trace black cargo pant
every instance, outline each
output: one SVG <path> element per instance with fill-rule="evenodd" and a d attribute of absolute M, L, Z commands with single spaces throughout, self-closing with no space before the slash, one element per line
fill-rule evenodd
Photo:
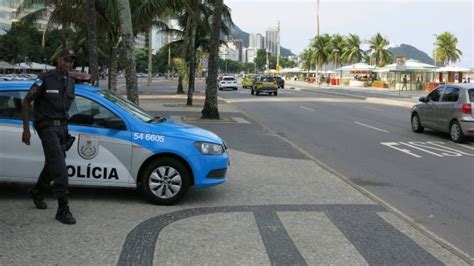
<path fill-rule="evenodd" d="M 56 198 L 64 197 L 67 193 L 68 181 L 68 177 L 65 159 L 66 157 L 65 147 L 68 133 L 67 126 L 49 126 L 37 130 L 39 137 L 41 140 L 45 159 L 45 163 L 42 171 L 34 188 L 43 192 L 49 185 L 53 180 L 53 193 Z"/>

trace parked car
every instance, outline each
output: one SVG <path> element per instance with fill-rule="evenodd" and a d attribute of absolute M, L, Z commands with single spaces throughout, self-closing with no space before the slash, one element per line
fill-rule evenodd
<path fill-rule="evenodd" d="M 258 95 L 261 93 L 266 93 L 276 95 L 274 96 L 278 95 L 278 86 L 276 81 L 274 77 L 270 76 L 261 76 L 255 80 L 254 85 L 251 91 L 252 96 L 253 94 Z"/>
<path fill-rule="evenodd" d="M 238 90 L 238 87 L 236 78 L 233 76 L 223 76 L 221 80 L 219 81 L 218 82 L 218 86 L 219 90 L 222 90 L 230 88 L 230 89 L 234 90 Z"/>
<path fill-rule="evenodd" d="M 185 124 L 181 124 L 165 118 L 152 116 L 135 104 L 109 90 L 78 83 L 75 90 L 76 97 L 70 109 L 69 131 L 76 139 L 72 147 L 67 153 L 66 163 L 70 186 L 78 186 L 139 188 L 151 203 L 167 205 L 173 204 L 183 198 L 189 187 L 207 187 L 220 184 L 228 179 L 227 169 L 229 161 L 226 145 L 223 140 L 215 134 L 206 130 Z M 44 164 L 43 150 L 37 134 L 32 134 L 31 146 L 23 144 L 21 138 L 23 123 L 21 113 L 22 101 L 33 82 L 0 82 L 0 182 L 35 183 Z"/>
<path fill-rule="evenodd" d="M 278 85 L 278 88 L 284 89 L 285 84 L 285 80 L 281 77 L 279 76 L 275 76 L 275 79 Z"/>
<path fill-rule="evenodd" d="M 472 108 L 474 100 L 474 86 L 471 84 L 450 84 L 446 85 L 442 85 L 436 88 L 425 97 L 420 97 L 420 102 L 412 107 L 411 112 L 411 125 L 414 132 L 420 133 L 424 131 L 424 127 L 444 132 L 449 133 L 453 142 L 459 143 L 464 141 L 467 136 L 474 137 L 474 114 Z"/>

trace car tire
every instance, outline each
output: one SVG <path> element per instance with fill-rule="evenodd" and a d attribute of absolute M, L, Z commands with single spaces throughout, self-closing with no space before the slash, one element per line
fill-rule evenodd
<path fill-rule="evenodd" d="M 412 115 L 411 122 L 411 126 L 413 131 L 417 133 L 422 133 L 424 131 L 424 127 L 421 124 L 420 118 L 419 117 L 417 113 L 415 113 Z"/>
<path fill-rule="evenodd" d="M 452 121 L 450 125 L 450 131 L 451 140 L 456 143 L 460 143 L 464 142 L 465 138 L 464 133 L 463 135 L 462 129 L 458 121 Z"/>
<path fill-rule="evenodd" d="M 255 90 L 251 89 L 251 95 L 254 95 L 254 91 Z"/>
<path fill-rule="evenodd" d="M 149 164 L 146 167 L 142 172 L 141 179 L 141 188 L 147 200 L 154 204 L 161 205 L 173 205 L 183 198 L 190 186 L 191 182 L 191 176 L 186 166 L 180 161 L 174 158 L 164 157 L 153 161 Z"/>
<path fill-rule="evenodd" d="M 277 96 L 278 94 L 278 92 L 276 90 L 273 94 L 275 95 L 273 96 Z"/>
<path fill-rule="evenodd" d="M 255 93 L 256 96 L 260 95 L 259 94 L 258 90 L 256 90 Z"/>

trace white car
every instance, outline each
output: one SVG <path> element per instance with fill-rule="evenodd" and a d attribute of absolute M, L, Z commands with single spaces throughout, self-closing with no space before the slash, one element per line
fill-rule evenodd
<path fill-rule="evenodd" d="M 238 88 L 237 81 L 235 77 L 231 76 L 223 76 L 218 82 L 218 89 L 221 90 L 227 89 L 229 88 L 233 90 L 237 90 Z"/>

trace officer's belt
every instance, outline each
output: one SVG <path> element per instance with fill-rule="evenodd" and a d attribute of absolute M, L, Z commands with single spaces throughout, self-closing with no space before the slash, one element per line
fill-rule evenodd
<path fill-rule="evenodd" d="M 56 126 L 54 127 L 63 126 L 67 126 L 67 120 L 41 120 L 43 121 L 36 122 L 36 127 L 40 129 L 48 127 L 51 127 Z"/>

